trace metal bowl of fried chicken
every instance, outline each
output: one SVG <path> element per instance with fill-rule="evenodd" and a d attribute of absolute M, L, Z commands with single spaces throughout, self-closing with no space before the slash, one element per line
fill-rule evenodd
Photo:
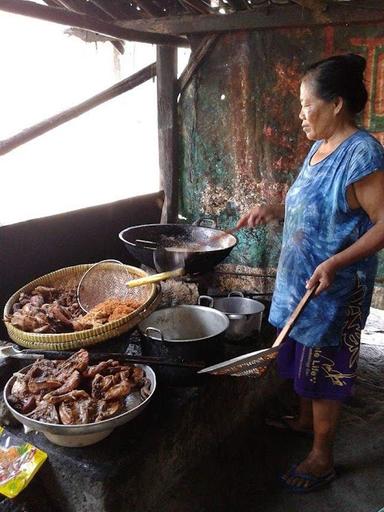
<path fill-rule="evenodd" d="M 41 359 L 15 373 L 8 381 L 4 389 L 4 400 L 12 415 L 23 424 L 26 431 L 31 430 L 41 432 L 52 442 L 58 445 L 68 447 L 79 447 L 93 444 L 107 437 L 115 428 L 128 422 L 142 412 L 152 397 L 156 387 L 156 376 L 148 365 L 128 364 L 111 359 L 89 366 L 89 353 L 85 350 L 81 349 L 66 360 L 55 360 Z"/>

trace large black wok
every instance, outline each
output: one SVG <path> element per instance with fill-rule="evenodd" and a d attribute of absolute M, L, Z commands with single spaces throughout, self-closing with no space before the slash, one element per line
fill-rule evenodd
<path fill-rule="evenodd" d="M 162 248 L 176 247 L 179 253 L 185 252 L 185 272 L 192 274 L 207 271 L 225 258 L 237 244 L 237 238 L 233 235 L 217 229 L 199 226 L 178 224 L 150 224 L 130 227 L 120 232 L 119 236 L 129 253 L 142 263 L 159 271 L 168 270 L 163 262 L 158 260 Z"/>

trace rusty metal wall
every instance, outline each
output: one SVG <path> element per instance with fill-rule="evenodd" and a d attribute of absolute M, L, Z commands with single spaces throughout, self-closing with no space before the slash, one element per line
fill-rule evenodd
<path fill-rule="evenodd" d="M 366 80 L 371 100 L 360 122 L 384 143 L 384 45 L 383 26 L 356 25 L 348 27 L 327 27 L 227 33 L 221 36 L 217 44 L 182 95 L 180 102 L 181 152 L 180 156 L 181 178 L 181 193 L 180 212 L 190 223 L 202 216 L 214 217 L 221 227 L 233 227 L 239 217 L 257 203 L 283 202 L 286 191 L 296 176 L 310 145 L 302 131 L 299 119 L 299 87 L 302 70 L 308 64 L 332 54 L 350 52 L 360 53 L 367 58 Z M 230 257 L 230 263 L 255 267 L 276 267 L 281 241 L 281 226 L 275 226 L 244 230 L 238 234 L 239 244 Z M 384 279 L 384 254 L 380 254 L 379 280 Z"/>

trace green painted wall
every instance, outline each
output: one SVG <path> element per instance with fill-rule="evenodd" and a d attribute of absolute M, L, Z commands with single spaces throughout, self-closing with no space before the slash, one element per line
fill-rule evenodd
<path fill-rule="evenodd" d="M 211 53 L 184 92 L 180 100 L 181 140 L 181 193 L 180 212 L 190 223 L 203 215 L 216 218 L 220 227 L 232 227 L 239 217 L 257 203 L 283 202 L 287 190 L 296 176 L 310 145 L 302 131 L 298 116 L 300 107 L 298 98 L 301 73 L 305 65 L 335 53 L 354 52 L 364 55 L 368 62 L 366 76 L 370 102 L 360 122 L 383 142 L 384 138 L 384 44 L 383 27 L 361 26 L 348 27 L 240 32 L 222 35 Z M 281 242 L 281 225 L 241 231 L 238 235 L 239 243 L 227 261 L 257 267 L 276 266 Z M 379 281 L 384 278 L 384 254 L 380 255 Z"/>

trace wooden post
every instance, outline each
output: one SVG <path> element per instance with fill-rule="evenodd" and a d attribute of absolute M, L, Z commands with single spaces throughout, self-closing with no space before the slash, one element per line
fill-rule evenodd
<path fill-rule="evenodd" d="M 172 223 L 177 222 L 178 208 L 178 196 L 179 180 L 177 160 L 177 49 L 166 46 L 157 46 L 157 90 L 158 112 L 158 132 L 159 154 L 160 178 L 160 185 L 165 193 L 165 198 L 162 215 L 161 222 L 166 223 Z"/>

